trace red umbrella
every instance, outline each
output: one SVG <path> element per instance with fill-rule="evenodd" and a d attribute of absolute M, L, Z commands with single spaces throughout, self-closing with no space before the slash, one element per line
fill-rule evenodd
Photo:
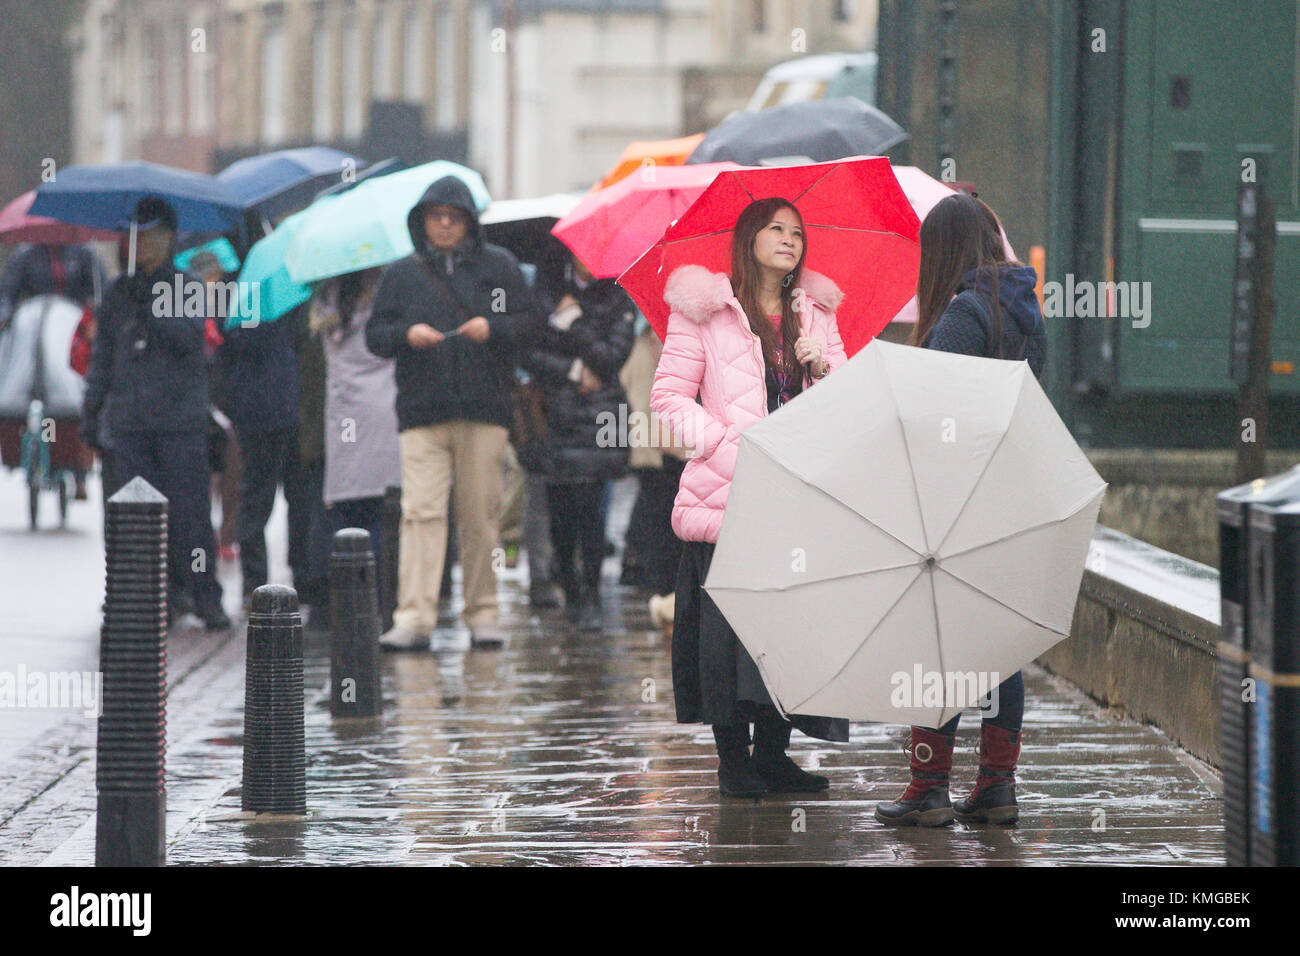
<path fill-rule="evenodd" d="M 847 353 L 851 356 L 879 333 L 915 292 L 919 267 L 919 221 L 885 157 L 871 157 L 797 166 L 743 169 L 721 172 L 680 219 L 621 276 L 619 282 L 631 294 L 661 338 L 665 337 L 669 311 L 662 298 L 667 277 L 682 264 L 698 264 L 719 272 L 730 272 L 731 231 L 741 211 L 754 200 L 777 196 L 790 200 L 803 217 L 807 249 L 803 266 L 832 278 L 845 294 L 836 319 Z"/>
<path fill-rule="evenodd" d="M 739 165 L 730 162 L 686 166 L 647 166 L 608 187 L 590 193 L 566 216 L 553 227 L 552 232 L 599 278 L 613 278 L 622 274 L 705 190 L 720 171 L 743 169 Z"/>
<path fill-rule="evenodd" d="M 28 211 L 36 197 L 36 191 L 29 191 L 14 199 L 0 211 L 0 244 L 31 243 L 41 245 L 77 245 L 99 240 L 114 240 L 117 234 L 87 227 L 71 225 L 51 218 L 29 215 Z"/>

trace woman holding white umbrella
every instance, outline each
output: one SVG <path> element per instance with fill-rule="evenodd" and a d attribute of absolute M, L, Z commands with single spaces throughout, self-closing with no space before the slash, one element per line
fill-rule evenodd
<path fill-rule="evenodd" d="M 730 275 L 687 264 L 671 272 L 663 296 L 671 310 L 664 347 L 651 392 L 651 409 L 692 449 L 673 508 L 672 529 L 685 542 L 677 583 L 673 646 L 673 683 L 678 722 L 712 724 L 719 755 L 719 785 L 724 796 L 759 797 L 767 793 L 820 791 L 829 787 L 827 777 L 806 773 L 786 755 L 792 727 L 822 739 L 847 741 L 848 721 L 817 717 L 784 718 L 773 705 L 757 667 L 710 596 L 702 588 L 718 538 L 735 464 L 740 431 L 758 422 L 846 361 L 834 315 L 843 294 L 829 278 L 802 268 L 808 250 L 802 217 L 790 201 L 777 197 L 752 202 L 739 215 L 732 234 Z M 754 723 L 754 753 L 750 756 L 750 723 Z"/>
<path fill-rule="evenodd" d="M 985 357 L 1027 361 L 1034 376 L 1041 378 L 1046 356 L 1046 330 L 1035 292 L 1035 270 L 1008 259 L 998 219 L 987 205 L 972 196 L 957 194 L 943 199 L 928 213 L 921 227 L 921 260 L 917 291 L 918 319 L 909 344 L 942 351 Z M 888 825 L 943 826 L 955 817 L 965 822 L 1013 823 L 1018 817 L 1014 776 L 1019 753 L 1024 702 L 1024 682 L 1019 670 L 997 687 L 992 706 L 982 721 L 979 772 L 974 791 L 954 807 L 949 798 L 948 781 L 959 714 L 940 728 L 911 727 L 911 782 L 899 800 L 877 805 L 875 818 Z"/>

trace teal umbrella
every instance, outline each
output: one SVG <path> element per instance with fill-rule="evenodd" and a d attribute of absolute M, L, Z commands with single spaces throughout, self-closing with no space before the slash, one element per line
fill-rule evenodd
<path fill-rule="evenodd" d="M 385 265 L 409 255 L 414 251 L 407 225 L 407 215 L 432 182 L 449 175 L 455 175 L 467 184 L 480 212 L 490 204 L 490 196 L 478 172 L 448 161 L 439 160 L 395 173 L 364 180 L 348 191 L 319 200 L 301 214 L 306 217 L 288 244 L 284 257 L 289 279 L 298 283 L 312 282 L 368 268 Z"/>
<path fill-rule="evenodd" d="M 220 237 L 184 250 L 176 254 L 173 261 L 176 267 L 183 270 L 188 269 L 194 257 L 205 252 L 213 254 L 217 259 L 222 269 L 228 273 L 237 271 L 240 266 L 240 260 L 229 240 L 224 237 Z"/>
<path fill-rule="evenodd" d="M 327 206 L 338 197 L 326 197 L 307 209 L 289 216 L 271 233 L 254 244 L 249 251 L 239 276 L 241 293 L 228 311 L 225 327 L 229 329 L 241 323 L 274 321 L 310 298 L 312 291 L 308 284 L 293 282 L 285 266 L 286 250 L 306 220 L 307 214 L 318 206 Z"/>

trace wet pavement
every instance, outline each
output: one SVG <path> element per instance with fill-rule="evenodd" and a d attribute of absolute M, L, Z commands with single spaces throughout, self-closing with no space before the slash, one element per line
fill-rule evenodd
<path fill-rule="evenodd" d="M 469 650 L 468 635 L 446 617 L 433 651 L 384 656 L 384 716 L 366 721 L 332 720 L 325 705 L 329 635 L 309 627 L 306 634 L 307 814 L 306 819 L 250 820 L 240 813 L 244 637 L 181 630 L 170 636 L 167 779 L 168 861 L 173 864 L 1036 864 L 1222 864 L 1221 791 L 1216 775 L 1155 730 L 1117 717 L 1037 667 L 1027 671 L 1027 709 L 1018 790 L 1023 820 L 1013 828 L 955 826 L 938 831 L 882 829 L 871 816 L 875 802 L 896 797 L 906 784 L 906 728 L 857 723 L 846 745 L 795 737 L 791 756 L 831 777 L 830 793 L 749 801 L 720 798 L 710 729 L 674 723 L 668 642 L 649 622 L 644 596 L 615 584 L 617 560 L 606 563 L 605 633 L 579 634 L 558 611 L 534 615 L 527 606 L 524 567 L 502 573 L 503 619 L 513 636 L 505 650 Z M 94 861 L 94 721 L 66 714 L 0 764 L 0 864 L 88 864 Z M 961 796 L 974 779 L 979 721 L 968 715 L 959 734 L 952 791 Z M 631 489 L 622 484 L 611 512 L 613 531 L 626 521 Z"/>

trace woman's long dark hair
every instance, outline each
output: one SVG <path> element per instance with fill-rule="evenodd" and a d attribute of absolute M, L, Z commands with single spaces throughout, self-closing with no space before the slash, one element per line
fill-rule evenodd
<path fill-rule="evenodd" d="M 764 358 L 769 367 L 776 368 L 777 331 L 759 305 L 762 273 L 754 253 L 755 241 L 759 232 L 770 223 L 774 215 L 782 209 L 791 209 L 803 231 L 803 221 L 796 207 L 783 197 L 773 197 L 752 202 L 740 213 L 733 231 L 731 262 L 731 282 L 733 290 L 749 321 L 751 330 L 759 337 Z M 782 313 L 780 339 L 782 346 L 782 365 L 787 380 L 796 381 L 802 373 L 795 354 L 794 344 L 800 334 L 798 318 L 794 308 L 794 291 L 798 287 L 803 263 L 807 255 L 808 241 L 805 230 L 802 254 L 781 288 Z"/>
<path fill-rule="evenodd" d="M 987 205 L 973 196 L 958 193 L 940 200 L 927 215 L 920 229 L 920 268 L 917 287 L 918 319 L 909 341 L 913 345 L 924 346 L 933 328 L 967 275 L 974 270 L 986 276 L 990 297 L 990 314 L 997 354 L 1001 355 L 1002 333 L 998 294 L 999 267 L 1008 264 L 998 219 Z"/>

